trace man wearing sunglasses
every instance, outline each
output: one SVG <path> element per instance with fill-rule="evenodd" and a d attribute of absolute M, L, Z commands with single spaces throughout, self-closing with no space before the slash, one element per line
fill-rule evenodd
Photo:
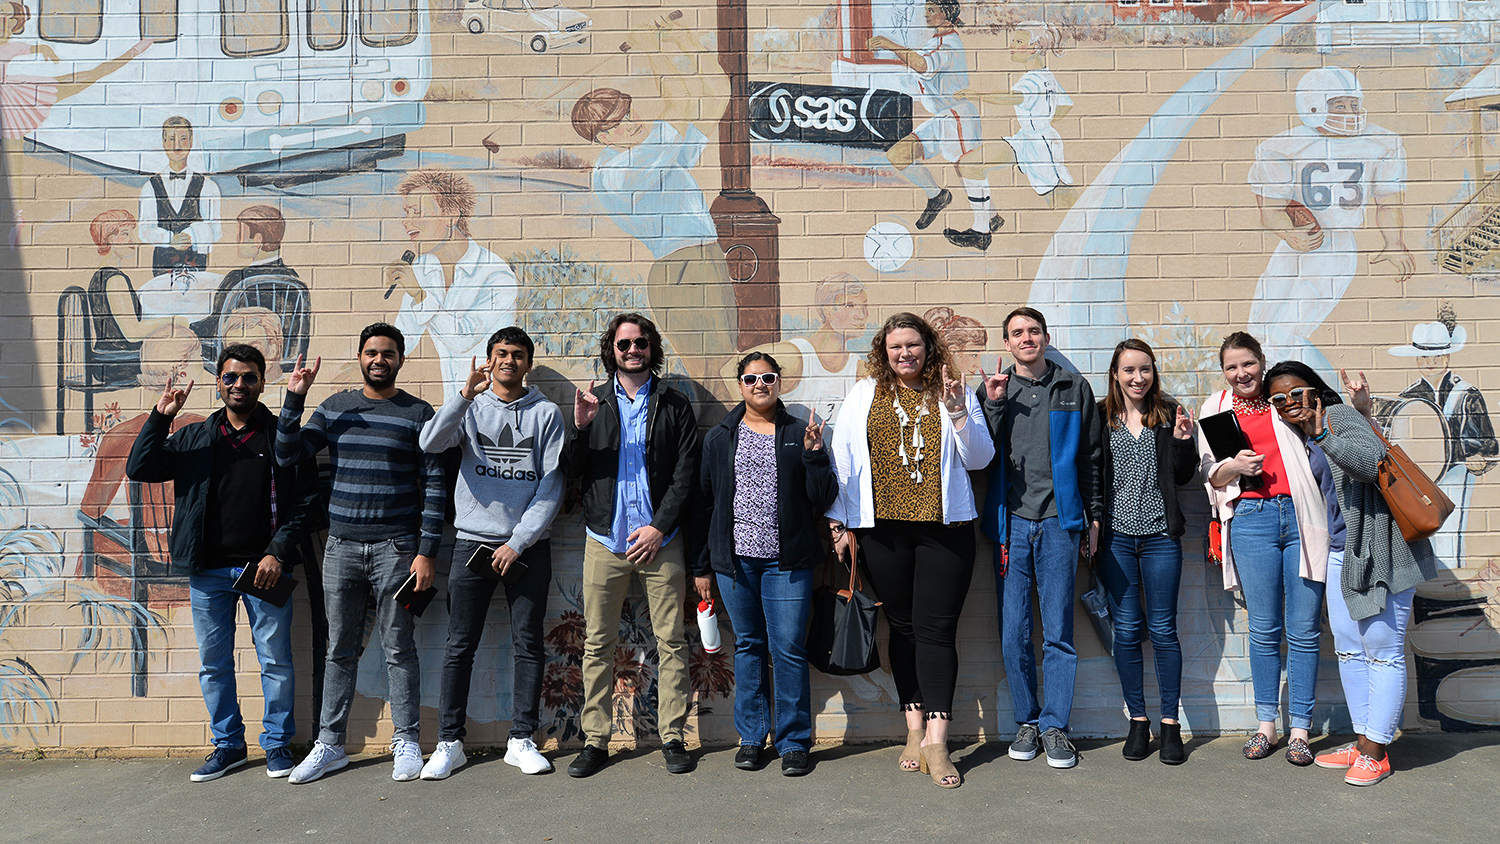
<path fill-rule="evenodd" d="M 584 703 L 581 715 L 586 746 L 567 769 L 571 777 L 588 777 L 605 766 L 613 722 L 614 657 L 624 600 L 633 574 L 640 577 L 648 602 L 659 656 L 658 724 L 667 770 L 675 774 L 691 772 L 695 765 L 682 740 L 690 693 L 683 609 L 686 586 L 684 539 L 678 534 L 698 472 L 699 442 L 695 414 L 688 398 L 656 377 L 664 363 L 661 337 L 653 321 L 636 313 L 615 316 L 601 336 L 601 360 L 610 382 L 578 391 L 562 457 L 564 473 L 583 482 L 583 510 L 586 529 L 583 594 L 586 635 L 583 658 Z M 707 601 L 711 593 L 710 577 L 695 578 L 696 592 Z"/>
<path fill-rule="evenodd" d="M 188 573 L 193 625 L 200 652 L 200 687 L 210 716 L 214 750 L 190 777 L 193 782 L 211 781 L 246 763 L 245 729 L 237 696 L 234 657 L 236 604 L 243 602 L 259 662 L 265 705 L 260 743 L 265 752 L 267 775 L 276 778 L 288 776 L 294 761 L 288 746 L 295 732 L 293 717 L 294 686 L 291 641 L 292 601 L 281 607 L 232 588 L 243 569 L 254 567 L 254 586 L 269 590 L 293 563 L 294 545 L 308 525 L 318 493 L 316 468 L 309 462 L 280 468 L 273 459 L 275 417 L 259 400 L 264 388 L 265 359 L 255 347 L 238 344 L 226 346 L 219 356 L 217 386 L 224 406 L 204 421 L 188 424 L 169 436 L 172 420 L 187 402 L 193 382 L 180 387 L 169 381 L 135 441 L 126 468 L 131 480 L 149 483 L 174 482 L 175 503 L 170 544 L 172 574 Z"/>

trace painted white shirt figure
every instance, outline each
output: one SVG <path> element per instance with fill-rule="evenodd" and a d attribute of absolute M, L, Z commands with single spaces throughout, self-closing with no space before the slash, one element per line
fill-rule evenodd
<path fill-rule="evenodd" d="M 1074 104 L 1050 70 L 1044 68 L 1030 70 L 1021 76 L 1012 87 L 1012 92 L 1021 95 L 1023 99 L 1013 107 L 1021 130 L 1005 139 L 1013 149 L 1017 165 L 1038 195 L 1045 195 L 1061 184 L 1074 185 L 1073 176 L 1064 163 L 1062 137 L 1051 124 L 1058 108 Z"/>
<path fill-rule="evenodd" d="M 409 293 L 404 295 L 394 325 L 405 334 L 409 350 L 419 343 L 424 331 L 430 334 L 440 357 L 444 389 L 456 389 L 465 383 L 473 356 L 486 357 L 486 339 L 498 329 L 514 323 L 518 284 L 513 271 L 503 259 L 469 239 L 467 250 L 455 266 L 451 287 L 447 282 L 441 262 L 431 254 L 418 255 L 410 265 L 417 282 L 426 295 L 419 304 Z"/>
<path fill-rule="evenodd" d="M 931 37 L 918 51 L 927 65 L 924 73 L 911 72 L 915 75 L 922 106 L 934 116 L 915 129 L 914 134 L 921 140 L 924 157 L 957 161 L 963 154 L 981 144 L 979 112 L 974 102 L 954 96 L 969 86 L 965 48 L 958 36 L 952 32 Z"/>
<path fill-rule="evenodd" d="M 802 370 L 793 388 L 782 393 L 781 397 L 791 413 L 800 419 L 810 419 L 813 412 L 829 426 L 825 431 L 825 437 L 830 437 L 839 404 L 858 380 L 861 356 L 849 352 L 843 367 L 836 371 L 826 369 L 813 345 L 804 338 L 792 338 L 788 342 L 800 351 Z"/>
<path fill-rule="evenodd" d="M 220 219 L 221 194 L 213 180 L 189 167 L 181 173 L 184 178 L 172 178 L 172 170 L 164 170 L 157 175 L 165 186 L 168 200 L 173 209 L 181 210 L 185 196 L 195 176 L 204 176 L 199 199 L 202 219 L 188 224 L 185 230 L 192 239 L 192 250 L 207 255 L 222 234 Z M 157 211 L 157 197 L 149 181 L 142 188 L 139 201 L 138 234 L 142 243 L 157 246 L 170 246 L 174 234 L 161 226 Z"/>

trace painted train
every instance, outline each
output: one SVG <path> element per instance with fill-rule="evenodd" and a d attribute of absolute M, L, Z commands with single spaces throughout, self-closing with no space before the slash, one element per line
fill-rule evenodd
<path fill-rule="evenodd" d="M 36 59 L 15 62 L 10 71 L 45 77 L 95 67 L 144 38 L 154 42 L 143 55 L 86 90 L 55 105 L 45 121 L 30 136 L 36 144 L 121 170 L 146 173 L 161 167 L 160 123 L 170 116 L 186 116 L 196 128 L 196 166 L 210 173 L 238 175 L 242 181 L 298 181 L 310 174 L 347 171 L 403 151 L 406 133 L 424 125 L 423 103 L 431 75 L 429 0 L 37 0 L 36 15 L 15 40 L 50 47 L 62 67 Z"/>

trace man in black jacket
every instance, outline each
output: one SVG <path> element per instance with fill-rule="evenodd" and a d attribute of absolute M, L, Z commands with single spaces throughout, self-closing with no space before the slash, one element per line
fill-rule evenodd
<path fill-rule="evenodd" d="M 571 777 L 587 777 L 604 767 L 613 724 L 614 657 L 623 604 L 632 575 L 639 575 L 646 594 L 658 651 L 658 728 L 669 773 L 688 773 L 695 765 L 682 740 L 690 693 L 683 609 L 686 585 L 685 538 L 678 534 L 698 474 L 699 440 L 694 412 L 688 397 L 656 378 L 663 364 L 662 340 L 653 322 L 638 313 L 616 315 L 601 336 L 601 361 L 611 377 L 607 384 L 578 391 L 561 462 L 566 475 L 583 480 L 583 509 L 586 528 L 583 593 L 586 636 L 583 659 L 584 703 L 581 715 L 586 747 L 567 769 Z M 706 600 L 710 594 L 711 578 L 695 577 L 696 590 Z"/>
<path fill-rule="evenodd" d="M 194 382 L 181 389 L 169 381 L 133 446 L 126 471 L 131 480 L 150 483 L 175 482 L 175 504 L 170 547 L 173 572 L 189 574 L 192 615 L 201 658 L 200 685 L 210 716 L 215 749 L 190 777 L 193 782 L 211 781 L 246 763 L 245 730 L 237 697 L 233 657 L 236 602 L 244 602 L 260 664 L 265 707 L 260 743 L 266 754 L 268 776 L 287 777 L 294 765 L 288 745 L 295 732 L 292 710 L 294 695 L 291 640 L 292 602 L 282 607 L 232 588 L 242 570 L 254 566 L 254 586 L 269 590 L 291 564 L 294 544 L 306 528 L 318 491 L 313 466 L 277 468 L 272 451 L 276 417 L 258 400 L 264 388 L 265 358 L 252 346 L 236 344 L 225 347 L 218 361 L 218 389 L 225 406 L 202 422 L 186 425 L 169 437 L 173 418 L 185 404 Z"/>

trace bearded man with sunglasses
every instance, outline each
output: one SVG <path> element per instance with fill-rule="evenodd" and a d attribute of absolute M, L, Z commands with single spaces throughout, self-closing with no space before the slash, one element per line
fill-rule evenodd
<path fill-rule="evenodd" d="M 605 766 L 613 724 L 614 657 L 624 600 L 632 577 L 639 575 L 646 595 L 659 654 L 658 727 L 668 772 L 689 773 L 696 765 L 682 741 L 690 694 L 683 609 L 686 589 L 685 538 L 679 535 L 697 477 L 700 445 L 693 408 L 686 395 L 665 385 L 658 376 L 664 362 L 662 339 L 654 323 L 643 315 L 628 313 L 615 316 L 601 335 L 601 363 L 611 379 L 605 384 L 578 391 L 562 455 L 564 473 L 583 482 L 583 509 L 586 528 L 583 593 L 586 634 L 583 658 L 584 703 L 581 715 L 586 746 L 567 769 L 571 777 L 588 777 Z M 711 577 L 695 577 L 696 592 L 707 601 L 711 593 Z"/>
<path fill-rule="evenodd" d="M 294 678 L 291 641 L 292 601 L 280 606 L 234 589 L 236 580 L 246 567 L 254 567 L 254 586 L 270 590 L 293 563 L 294 546 L 306 528 L 318 495 L 316 467 L 309 462 L 279 467 L 273 456 L 276 417 L 259 401 L 265 385 L 265 361 L 260 351 L 246 344 L 225 346 L 218 359 L 218 392 L 225 405 L 204 421 L 188 424 L 169 436 L 173 419 L 186 403 L 194 383 L 180 387 L 169 381 L 137 437 L 127 462 L 127 475 L 134 481 L 154 483 L 174 482 L 175 503 L 170 544 L 172 573 L 188 573 L 193 625 L 200 652 L 200 687 L 210 716 L 214 750 L 190 777 L 193 782 L 211 781 L 246 763 L 245 729 L 237 696 L 234 657 L 236 603 L 243 602 L 260 665 L 265 706 L 260 744 L 265 752 L 268 777 L 286 777 L 292 769 Z"/>

